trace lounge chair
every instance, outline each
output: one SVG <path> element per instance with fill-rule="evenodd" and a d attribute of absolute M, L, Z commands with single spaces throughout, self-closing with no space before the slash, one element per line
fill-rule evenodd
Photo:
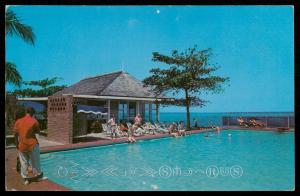
<path fill-rule="evenodd" d="M 107 136 L 109 135 L 110 137 L 112 133 L 111 130 L 107 125 L 108 124 L 102 124 L 103 131 L 105 132 Z"/>
<path fill-rule="evenodd" d="M 168 130 L 160 125 L 161 124 L 155 123 L 154 126 L 156 127 L 156 131 L 160 133 L 168 133 Z"/>
<path fill-rule="evenodd" d="M 250 123 L 246 121 L 242 118 L 238 118 L 237 120 L 240 126 L 248 127 L 251 126 L 251 123 Z"/>
<path fill-rule="evenodd" d="M 260 122 L 257 122 L 256 119 L 251 119 L 253 120 L 250 120 L 249 124 L 251 125 L 249 126 L 260 127 L 265 127 L 264 123 Z"/>

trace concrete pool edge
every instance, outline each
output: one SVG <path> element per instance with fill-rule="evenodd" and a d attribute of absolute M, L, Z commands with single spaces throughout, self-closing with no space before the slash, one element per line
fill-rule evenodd
<path fill-rule="evenodd" d="M 65 151 L 69 150 L 73 150 L 92 147 L 103 146 L 118 144 L 127 143 L 127 138 L 116 138 L 118 139 L 110 140 L 103 140 L 90 142 L 86 142 L 71 144 L 62 145 L 56 146 L 52 146 L 42 147 L 41 150 L 41 154 L 53 152 Z M 258 131 L 279 131 L 275 128 L 245 128 L 236 126 L 232 126 L 230 127 L 223 127 L 222 130 L 239 130 Z M 137 137 L 136 138 L 137 141 L 142 140 L 148 140 L 164 138 L 172 137 L 174 137 L 168 134 L 156 134 L 154 135 L 148 135 Z M 200 133 L 208 131 L 212 131 L 215 130 L 210 128 L 208 129 L 196 130 L 186 131 L 187 136 L 188 135 Z M 287 131 L 283 131 L 286 132 L 294 132 L 294 130 L 289 130 Z"/>
<path fill-rule="evenodd" d="M 42 147 L 40 151 L 42 155 L 43 154 L 46 153 L 63 151 L 80 149 L 85 148 L 101 146 L 104 146 L 117 144 L 128 143 L 127 140 L 127 138 L 117 138 L 119 139 L 109 140 L 105 140 L 89 142 L 80 143 L 70 144 L 55 146 Z M 156 134 L 154 135 L 149 135 L 137 137 L 136 138 L 137 141 L 142 140 L 148 140 L 164 138 L 173 137 L 172 135 L 166 134 Z M 195 130 L 187 131 L 186 134 L 188 135 L 200 133 L 207 131 L 211 131 L 214 129 L 204 129 L 202 130 Z"/>

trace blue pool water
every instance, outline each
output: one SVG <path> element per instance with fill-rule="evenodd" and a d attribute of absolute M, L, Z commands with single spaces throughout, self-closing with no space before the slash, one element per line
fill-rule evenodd
<path fill-rule="evenodd" d="M 204 133 L 196 134 L 180 138 L 168 138 L 140 141 L 134 144 L 121 144 L 83 149 L 42 154 L 41 162 L 45 175 L 51 180 L 68 188 L 75 190 L 189 190 L 293 190 L 295 185 L 294 142 L 294 133 L 281 133 L 262 131 L 249 131 L 230 130 L 222 131 L 220 135 L 209 134 L 206 138 Z"/>

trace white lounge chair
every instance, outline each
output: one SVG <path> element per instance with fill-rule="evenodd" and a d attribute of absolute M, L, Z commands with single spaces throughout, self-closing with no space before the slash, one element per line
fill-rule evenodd
<path fill-rule="evenodd" d="M 103 131 L 105 132 L 107 136 L 111 136 L 112 133 L 111 130 L 107 125 L 108 124 L 102 124 Z"/>
<path fill-rule="evenodd" d="M 165 128 L 164 128 L 160 125 L 156 123 L 154 125 L 156 128 L 157 132 L 162 133 L 168 133 L 168 130 Z"/>

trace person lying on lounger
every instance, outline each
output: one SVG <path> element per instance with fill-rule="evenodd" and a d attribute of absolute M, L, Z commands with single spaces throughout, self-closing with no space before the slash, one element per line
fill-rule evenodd
<path fill-rule="evenodd" d="M 153 125 L 149 123 L 145 123 L 144 126 L 143 124 L 141 128 L 153 134 L 154 136 L 156 128 L 154 125 Z"/>
<path fill-rule="evenodd" d="M 265 125 L 263 123 L 259 122 L 257 122 L 255 118 L 253 119 L 251 119 L 250 122 L 252 126 L 264 127 L 263 126 Z"/>
<path fill-rule="evenodd" d="M 238 119 L 237 117 L 237 120 L 240 126 L 242 126 L 249 127 L 250 125 L 250 123 L 246 122 L 243 118 L 239 117 Z"/>

